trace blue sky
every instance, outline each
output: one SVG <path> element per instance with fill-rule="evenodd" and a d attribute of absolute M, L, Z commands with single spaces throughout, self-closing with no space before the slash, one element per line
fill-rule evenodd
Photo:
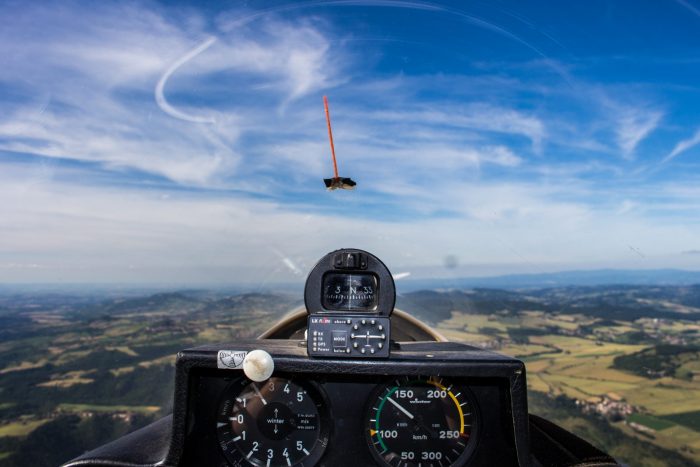
<path fill-rule="evenodd" d="M 384 258 L 394 272 L 415 277 L 448 277 L 598 268 L 700 268 L 700 113 L 700 3 L 688 0 L 640 2 L 444 2 L 362 1 L 161 3 L 153 2 L 2 2 L 0 10 L 0 274 L 3 282 L 272 282 L 302 279 L 315 260 L 334 248 L 349 246 L 364 248 Z M 321 179 L 332 174 L 321 96 L 329 95 L 340 171 L 359 182 L 355 192 L 325 192 Z"/>

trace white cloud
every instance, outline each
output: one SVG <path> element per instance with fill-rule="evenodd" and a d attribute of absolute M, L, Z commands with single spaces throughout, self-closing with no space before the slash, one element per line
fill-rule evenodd
<path fill-rule="evenodd" d="M 545 124 L 538 118 L 510 108 L 499 107 L 486 103 L 475 103 L 467 106 L 460 106 L 439 104 L 440 110 L 429 108 L 405 108 L 397 110 L 376 112 L 370 113 L 366 117 L 379 121 L 409 123 L 438 126 L 471 129 L 488 132 L 518 135 L 529 139 L 535 152 L 540 152 L 546 133 Z"/>
<path fill-rule="evenodd" d="M 641 108 L 624 110 L 617 123 L 616 133 L 618 145 L 622 151 L 624 157 L 629 158 L 633 156 L 638 144 L 648 136 L 652 131 L 656 129 L 663 115 L 660 111 L 653 111 Z"/>
<path fill-rule="evenodd" d="M 618 209 L 618 214 L 623 215 L 628 213 L 631 212 L 637 208 L 638 204 L 637 202 L 631 200 L 625 199 L 620 205 Z"/>
<path fill-rule="evenodd" d="M 268 19 L 257 25 L 258 31 L 234 31 L 216 41 L 212 38 L 192 51 L 192 47 L 208 35 L 201 22 L 179 23 L 153 8 L 130 5 L 105 5 L 94 8 L 66 8 L 57 23 L 48 9 L 28 6 L 13 22 L 3 21 L 4 39 L 0 45 L 0 54 L 5 62 L 0 68 L 0 81 L 19 88 L 27 86 L 47 99 L 31 99 L 22 104 L 9 106 L 0 118 L 0 150 L 93 162 L 118 169 L 134 169 L 161 176 L 185 185 L 216 186 L 236 175 L 241 161 L 239 138 L 243 127 L 265 128 L 269 108 L 242 106 L 236 99 L 251 99 L 249 90 L 233 84 L 216 96 L 209 97 L 216 89 L 201 95 L 218 103 L 210 107 L 181 99 L 183 94 L 198 95 L 196 80 L 221 73 L 244 74 L 250 83 L 270 82 L 265 98 L 273 97 L 281 106 L 330 84 L 333 71 L 341 68 L 330 63 L 341 55 L 329 58 L 329 43 L 322 33 L 307 24 Z M 165 114 L 154 107 L 153 88 L 157 100 Z"/>
<path fill-rule="evenodd" d="M 494 146 L 486 148 L 486 153 L 484 160 L 487 162 L 506 167 L 516 167 L 520 165 L 523 160 L 517 156 L 508 148 L 504 146 Z"/>
<path fill-rule="evenodd" d="M 661 163 L 666 163 L 670 161 L 682 153 L 700 144 L 700 128 L 690 138 L 679 141 L 674 147 L 672 151 L 663 159 Z"/>
<path fill-rule="evenodd" d="M 539 272 L 540 268 L 576 268 L 585 265 L 612 266 L 629 259 L 628 243 L 636 245 L 652 265 L 667 253 L 696 248 L 697 230 L 671 219 L 662 224 L 644 215 L 644 209 L 625 210 L 623 217 L 616 202 L 595 208 L 583 200 L 590 195 L 589 187 L 564 181 L 558 184 L 477 182 L 436 184 L 431 191 L 415 187 L 415 192 L 405 192 L 399 184 L 385 187 L 398 196 L 397 203 L 409 203 L 414 209 L 446 207 L 458 214 L 447 218 L 415 216 L 405 223 L 356 215 L 363 198 L 349 197 L 324 198 L 333 208 L 318 214 L 316 201 L 298 203 L 294 209 L 276 202 L 237 197 L 222 193 L 191 194 L 165 188 L 144 188 L 89 183 L 82 179 L 81 169 L 48 168 L 24 164 L 7 165 L 0 176 L 0 264 L 0 281 L 93 281 L 108 280 L 141 282 L 164 281 L 197 282 L 298 280 L 299 271 L 307 271 L 321 255 L 342 245 L 369 249 L 387 261 L 395 271 L 411 271 L 412 277 L 421 278 L 448 254 L 458 255 L 466 269 L 459 272 L 478 275 L 483 268 L 468 269 L 473 265 L 489 265 L 489 273 L 507 273 L 513 270 Z M 662 185 L 653 189 L 667 199 L 665 204 L 698 210 L 696 190 Z"/>

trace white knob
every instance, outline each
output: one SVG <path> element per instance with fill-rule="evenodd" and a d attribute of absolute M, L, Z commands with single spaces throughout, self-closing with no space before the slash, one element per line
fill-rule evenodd
<path fill-rule="evenodd" d="M 247 354 L 243 361 L 243 370 L 246 376 L 251 380 L 257 382 L 261 382 L 270 378 L 274 370 L 274 362 L 270 354 L 264 350 L 258 349 L 247 353 Z"/>

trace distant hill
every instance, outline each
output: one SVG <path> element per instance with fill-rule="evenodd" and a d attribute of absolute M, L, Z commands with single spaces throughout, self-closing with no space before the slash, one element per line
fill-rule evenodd
<path fill-rule="evenodd" d="M 420 279 L 403 279 L 398 284 L 400 289 L 407 291 L 423 289 L 450 288 L 458 289 L 479 287 L 509 289 L 575 286 L 628 285 L 685 285 L 700 284 L 700 271 L 695 271 L 671 269 L 637 270 L 599 269 L 601 270 L 586 270 L 531 274 L 517 274 L 486 277 Z"/>
<path fill-rule="evenodd" d="M 421 290 L 399 295 L 397 299 L 397 307 L 431 324 L 436 324 L 451 317 L 451 311 L 458 311 L 473 314 L 490 314 L 502 311 L 531 310 L 542 309 L 546 306 L 544 302 L 534 297 L 530 297 L 521 292 L 495 289 L 474 289 L 472 290 Z"/>
<path fill-rule="evenodd" d="M 609 285 L 607 286 L 574 286 L 519 290 L 511 290 L 484 288 L 475 288 L 436 290 L 419 290 L 402 294 L 397 297 L 397 307 L 431 324 L 450 318 L 452 310 L 473 314 L 514 313 L 525 310 L 535 310 L 565 314 L 584 314 L 593 317 L 631 321 L 644 317 L 650 318 L 700 320 L 700 285 L 682 286 L 657 286 Z"/>

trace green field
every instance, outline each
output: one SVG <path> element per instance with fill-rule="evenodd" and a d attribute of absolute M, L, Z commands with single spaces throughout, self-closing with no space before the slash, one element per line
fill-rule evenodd
<path fill-rule="evenodd" d="M 665 415 L 661 417 L 661 418 L 675 423 L 689 428 L 698 432 L 700 432 L 700 410 L 695 410 L 697 411 L 684 412 Z"/>
<path fill-rule="evenodd" d="M 57 406 L 57 412 L 78 413 L 90 412 L 99 413 L 115 413 L 124 412 L 148 414 L 155 413 L 160 410 L 160 406 L 138 406 L 116 405 L 76 404 L 62 403 Z"/>
<path fill-rule="evenodd" d="M 542 312 L 529 311 L 509 316 L 509 320 L 499 320 L 499 315 L 474 315 L 453 311 L 450 319 L 439 323 L 439 330 L 451 339 L 465 341 L 478 345 L 491 344 L 500 352 L 522 358 L 526 364 L 529 390 L 595 405 L 603 400 L 616 401 L 634 407 L 635 413 L 626 417 L 626 424 L 615 423 L 626 435 L 678 452 L 692 462 L 700 463 L 700 381 L 686 376 L 695 369 L 700 362 L 686 357 L 670 360 L 671 365 L 677 360 L 678 369 L 670 376 L 649 378 L 643 370 L 644 361 L 634 368 L 634 360 L 627 360 L 636 371 L 628 371 L 616 368 L 615 359 L 621 356 L 641 355 L 653 346 L 653 342 L 635 343 L 629 341 L 629 335 L 651 329 L 657 334 L 661 328 L 666 329 L 667 336 L 675 336 L 685 328 L 680 323 L 636 322 L 614 321 L 599 327 L 594 326 L 595 320 L 580 315 L 552 316 Z M 687 323 L 691 336 L 695 336 L 695 323 Z M 488 334 L 480 334 L 479 330 L 488 325 Z M 645 460 L 648 465 L 665 465 L 663 461 L 655 463 Z M 652 431 L 634 430 L 635 425 Z M 541 332 L 546 325 L 547 332 Z M 524 330 L 532 330 L 530 335 Z M 684 376 L 677 379 L 676 374 Z"/>
<path fill-rule="evenodd" d="M 0 425 L 0 437 L 24 437 L 42 425 L 50 421 L 49 419 L 41 419 L 39 420 L 33 420 L 21 421 Z"/>
<path fill-rule="evenodd" d="M 636 423 L 647 427 L 652 429 L 656 431 L 661 431 L 676 426 L 673 422 L 652 416 L 644 414 L 635 413 L 630 415 L 627 419 L 630 422 Z"/>

